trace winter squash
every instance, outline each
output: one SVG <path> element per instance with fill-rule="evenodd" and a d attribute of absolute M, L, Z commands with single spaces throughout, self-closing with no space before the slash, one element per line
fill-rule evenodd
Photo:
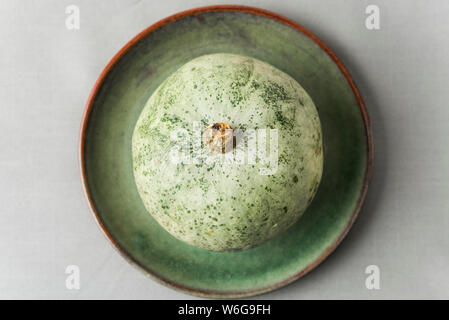
<path fill-rule="evenodd" d="M 284 231 L 301 217 L 311 202 L 319 185 L 323 168 L 322 137 L 319 116 L 312 100 L 299 83 L 287 74 L 264 62 L 253 58 L 232 54 L 212 54 L 199 57 L 185 64 L 163 82 L 149 98 L 136 124 L 132 140 L 133 169 L 138 192 L 148 212 L 173 236 L 187 243 L 207 250 L 228 251 L 247 249 L 259 245 Z"/>

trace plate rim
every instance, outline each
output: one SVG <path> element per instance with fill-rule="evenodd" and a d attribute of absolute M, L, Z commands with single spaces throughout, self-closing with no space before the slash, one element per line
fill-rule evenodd
<path fill-rule="evenodd" d="M 291 283 L 302 277 L 319 265 L 335 250 L 345 237 L 353 225 L 360 211 L 366 197 L 368 186 L 371 179 L 374 156 L 374 148 L 371 124 L 366 106 L 360 93 L 347 69 L 336 55 L 326 44 L 310 31 L 301 25 L 277 13 L 256 7 L 241 5 L 212 5 L 193 8 L 176 13 L 160 20 L 149 26 L 135 36 L 120 49 L 107 64 L 96 81 L 90 93 L 83 113 L 79 139 L 79 162 L 81 179 L 83 191 L 89 207 L 99 228 L 115 249 L 131 264 L 160 283 L 176 290 L 193 295 L 211 298 L 237 298 L 253 296 L 269 292 L 278 289 Z M 95 207 L 94 202 L 87 185 L 87 175 L 85 161 L 85 147 L 87 126 L 93 106 L 101 87 L 110 71 L 123 56 L 138 42 L 154 31 L 168 24 L 187 17 L 209 12 L 218 12 L 237 11 L 266 17 L 291 27 L 302 33 L 319 45 L 321 49 L 325 51 L 337 66 L 344 76 L 352 90 L 361 113 L 365 129 L 367 148 L 367 160 L 363 184 L 354 210 L 349 221 L 336 240 L 312 262 L 294 275 L 269 286 L 257 289 L 228 292 L 201 289 L 184 286 L 163 277 L 148 269 L 126 252 L 114 238 L 105 225 Z"/>

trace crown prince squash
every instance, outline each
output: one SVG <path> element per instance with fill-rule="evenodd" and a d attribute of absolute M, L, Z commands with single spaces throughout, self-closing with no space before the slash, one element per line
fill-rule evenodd
<path fill-rule="evenodd" d="M 213 54 L 197 58 L 184 65 L 162 83 L 148 100 L 139 118 L 133 133 L 132 146 L 134 176 L 138 191 L 148 212 L 173 236 L 194 246 L 213 251 L 227 251 L 247 249 L 259 245 L 285 230 L 299 219 L 313 199 L 319 185 L 323 168 L 322 138 L 321 127 L 317 111 L 312 100 L 298 82 L 283 72 L 266 63 L 252 58 L 231 54 Z"/>

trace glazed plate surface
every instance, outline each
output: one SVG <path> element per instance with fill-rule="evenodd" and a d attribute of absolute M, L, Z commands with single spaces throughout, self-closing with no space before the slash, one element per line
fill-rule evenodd
<path fill-rule="evenodd" d="M 82 178 L 87 198 L 97 221 L 103 231 L 117 249 L 132 263 L 157 280 L 171 287 L 196 295 L 212 297 L 243 297 L 270 291 L 296 280 L 324 260 L 341 241 L 355 220 L 365 196 L 372 162 L 372 141 L 368 117 L 363 102 L 348 73 L 332 52 L 319 40 L 300 25 L 268 11 L 243 6 L 215 6 L 189 10 L 167 18 L 149 27 L 128 43 L 111 61 L 100 76 L 90 96 L 84 115 L 80 141 L 80 150 Z M 282 234 L 256 248 L 239 252 L 225 253 L 211 252 L 188 245 L 174 238 L 161 227 L 146 210 L 140 198 L 134 181 L 131 148 L 131 139 L 135 124 L 147 100 L 163 80 L 185 63 L 199 56 L 213 53 L 232 53 L 249 56 L 267 62 L 296 79 L 312 98 L 318 110 L 322 126 L 324 151 L 324 171 L 320 186 L 313 202 L 299 222 Z"/>

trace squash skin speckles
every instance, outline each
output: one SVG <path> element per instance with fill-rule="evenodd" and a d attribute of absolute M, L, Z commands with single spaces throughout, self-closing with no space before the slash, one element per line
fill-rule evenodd
<path fill-rule="evenodd" d="M 175 237 L 187 243 L 207 250 L 220 251 L 231 251 L 247 249 L 257 246 L 284 231 L 298 220 L 311 202 L 319 186 L 323 168 L 322 135 L 318 114 L 312 100 L 301 86 L 291 77 L 279 70 L 259 60 L 232 54 L 213 54 L 197 58 L 187 63 L 166 79 L 156 90 L 147 102 L 135 127 L 132 140 L 132 149 L 134 176 L 138 191 L 146 208 L 162 227 Z M 225 165 L 221 163 L 174 163 L 170 159 L 170 151 L 176 144 L 170 134 L 175 130 L 182 127 L 188 134 L 193 135 L 192 122 L 198 122 L 205 128 L 213 123 L 225 123 L 234 129 L 260 129 L 269 128 L 278 130 L 278 169 L 273 175 L 260 175 L 260 164 Z M 200 157 L 211 152 L 207 147 L 200 150 Z"/>

